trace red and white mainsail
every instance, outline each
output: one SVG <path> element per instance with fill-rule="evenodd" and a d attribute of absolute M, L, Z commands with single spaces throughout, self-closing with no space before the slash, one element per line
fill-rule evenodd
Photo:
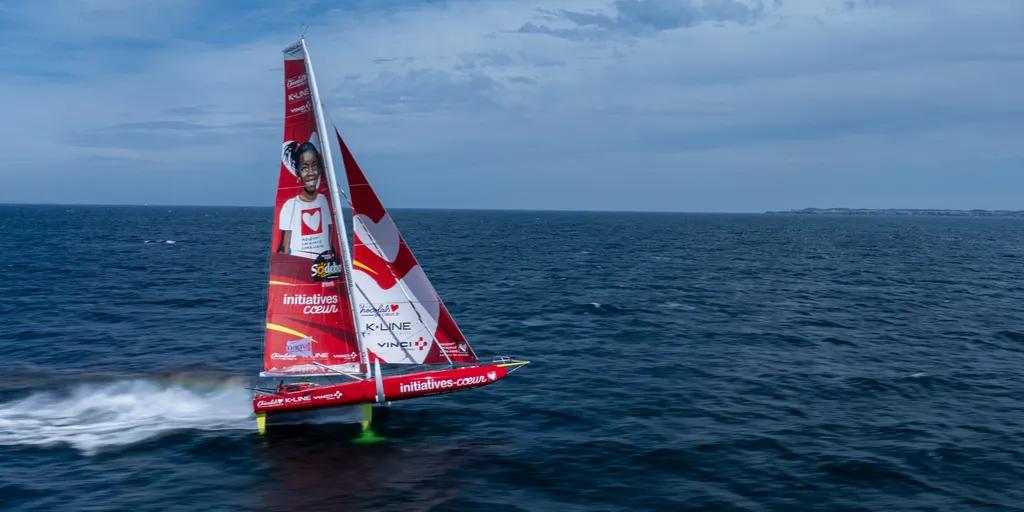
<path fill-rule="evenodd" d="M 453 319 L 387 212 L 370 186 L 347 146 L 336 131 L 349 186 L 353 218 L 353 239 L 352 274 L 358 326 L 362 342 L 368 353 L 370 362 L 409 364 L 468 363 L 477 362 L 476 355 Z"/>
<path fill-rule="evenodd" d="M 356 372 L 362 370 L 360 348 L 354 327 L 345 226 L 341 218 L 329 146 L 319 134 L 325 131 L 313 72 L 304 43 L 300 42 L 284 50 L 285 100 L 284 134 L 272 238 L 264 352 L 264 373 L 274 375 L 310 374 L 337 371 Z"/>

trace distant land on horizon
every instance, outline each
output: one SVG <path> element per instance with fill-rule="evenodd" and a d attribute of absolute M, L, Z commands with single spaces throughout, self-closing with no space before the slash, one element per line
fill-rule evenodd
<path fill-rule="evenodd" d="M 852 216 L 889 215 L 914 216 L 944 216 L 967 217 L 1017 217 L 1024 218 L 1024 211 L 1018 210 L 996 210 L 974 209 L 967 210 L 949 209 L 909 209 L 893 208 L 879 209 L 857 208 L 805 208 L 801 209 L 778 211 L 767 211 L 766 214 L 790 214 L 813 215 L 848 215 Z"/>

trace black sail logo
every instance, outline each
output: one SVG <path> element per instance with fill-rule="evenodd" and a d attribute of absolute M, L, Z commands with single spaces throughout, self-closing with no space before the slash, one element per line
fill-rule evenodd
<path fill-rule="evenodd" d="M 396 331 L 408 331 L 412 329 L 412 325 L 410 321 L 403 322 L 370 322 L 365 324 L 365 329 L 366 333 Z"/>

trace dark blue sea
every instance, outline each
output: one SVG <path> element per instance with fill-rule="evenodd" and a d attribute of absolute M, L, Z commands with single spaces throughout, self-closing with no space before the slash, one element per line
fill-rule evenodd
<path fill-rule="evenodd" d="M 273 213 L 267 208 L 41 206 L 0 206 L 0 510 L 80 510 L 613 511 L 619 510 L 882 511 L 1024 510 L 1024 219 L 397 210 L 394 218 L 478 354 L 526 357 L 534 363 L 500 382 L 482 389 L 394 404 L 378 427 L 386 443 L 355 445 L 353 424 L 305 425 L 256 435 L 247 386 L 260 367 L 268 241 Z"/>

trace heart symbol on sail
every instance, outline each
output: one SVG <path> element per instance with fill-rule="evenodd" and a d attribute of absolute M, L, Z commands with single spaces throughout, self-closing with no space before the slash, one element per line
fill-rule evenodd
<path fill-rule="evenodd" d="M 394 312 L 399 308 L 399 305 L 397 304 L 391 304 L 390 307 L 391 311 Z"/>
<path fill-rule="evenodd" d="M 389 262 L 394 262 L 399 250 L 401 236 L 389 214 L 385 214 L 380 221 L 375 223 L 367 215 L 359 214 L 353 217 L 353 230 L 355 234 L 373 253 Z"/>
<path fill-rule="evenodd" d="M 306 213 L 305 211 L 302 215 L 302 221 L 311 231 L 315 232 L 319 232 L 320 230 L 321 215 L 319 211 L 311 213 Z"/>
<path fill-rule="evenodd" d="M 353 272 L 354 284 L 370 303 L 383 305 L 385 310 L 393 308 L 393 313 L 387 316 L 387 323 L 397 325 L 408 324 L 408 328 L 400 328 L 374 331 L 367 335 L 366 329 L 369 324 L 379 325 L 381 320 L 374 316 L 359 316 L 360 331 L 364 333 L 364 343 L 373 348 L 374 354 L 384 362 L 400 363 L 405 362 L 421 363 L 432 352 L 428 349 L 437 335 L 438 321 L 440 314 L 440 303 L 437 299 L 437 294 L 419 265 L 410 270 L 398 283 L 386 289 L 382 288 L 371 275 L 361 272 Z M 421 336 L 429 345 L 422 350 L 416 350 L 416 346 L 408 345 L 404 348 L 393 342 L 397 336 L 399 341 L 414 343 Z M 412 303 L 410 307 L 395 307 L 410 303 L 410 298 Z"/>

